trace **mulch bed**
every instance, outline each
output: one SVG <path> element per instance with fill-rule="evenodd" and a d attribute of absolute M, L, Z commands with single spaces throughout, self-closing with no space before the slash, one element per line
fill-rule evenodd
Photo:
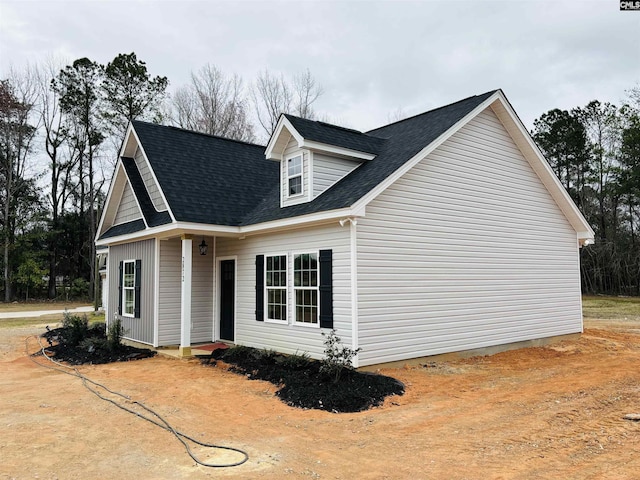
<path fill-rule="evenodd" d="M 86 338 L 77 345 L 73 345 L 63 340 L 68 337 L 66 326 L 47 331 L 42 336 L 49 344 L 45 349 L 48 355 L 59 361 L 63 361 L 73 365 L 90 364 L 102 364 L 115 362 L 128 361 L 152 357 L 156 355 L 155 351 L 120 344 L 117 348 L 108 349 L 104 324 L 97 324 L 88 328 Z"/>
<path fill-rule="evenodd" d="M 212 360 L 220 360 L 231 365 L 229 370 L 244 375 L 249 379 L 266 380 L 280 387 L 276 395 L 289 405 L 300 408 L 317 409 L 339 413 L 364 411 L 372 407 L 381 405 L 386 397 L 392 395 L 403 395 L 405 386 L 396 379 L 381 375 L 361 372 L 344 368 L 337 382 L 326 374 L 320 371 L 321 362 L 300 356 L 288 356 L 269 351 L 260 350 L 247 347 L 236 347 L 225 350 L 214 350 L 210 356 L 200 356 L 202 363 L 210 364 Z"/>

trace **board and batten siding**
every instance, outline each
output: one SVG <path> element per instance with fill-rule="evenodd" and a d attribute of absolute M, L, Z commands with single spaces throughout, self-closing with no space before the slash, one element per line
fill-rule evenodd
<path fill-rule="evenodd" d="M 352 346 L 350 272 L 350 230 L 348 226 L 342 227 L 336 222 L 329 225 L 266 235 L 254 236 L 241 240 L 217 237 L 216 242 L 216 257 L 237 256 L 235 344 L 270 349 L 290 354 L 299 354 L 306 353 L 315 358 L 322 358 L 324 347 L 321 328 L 293 324 L 293 279 L 289 275 L 288 308 L 289 325 L 279 324 L 256 320 L 255 314 L 256 304 L 255 281 L 256 269 L 255 260 L 257 255 L 288 254 L 289 272 L 292 272 L 293 253 L 313 252 L 325 249 L 332 249 L 334 327 L 345 345 Z"/>
<path fill-rule="evenodd" d="M 313 199 L 325 191 L 360 165 L 360 162 L 335 157 L 314 152 L 313 157 L 312 175 L 313 181 Z"/>
<path fill-rule="evenodd" d="M 114 220 L 113 224 L 116 225 L 124 223 L 142 218 L 142 216 L 138 206 L 132 189 L 128 181 L 127 181 L 125 185 L 117 211 Z"/>
<path fill-rule="evenodd" d="M 488 107 L 366 206 L 366 216 L 357 224 L 359 341 L 361 366 L 573 333 L 582 331 L 582 322 L 578 243 L 576 233 L 493 112 Z"/>
<path fill-rule="evenodd" d="M 108 310 L 110 315 L 109 321 L 116 317 L 120 318 L 124 332 L 123 338 L 153 345 L 154 329 L 154 302 L 155 280 L 154 268 L 155 254 L 155 239 L 147 240 L 109 247 L 109 306 Z M 134 318 L 118 315 L 118 307 L 120 291 L 119 286 L 119 262 L 127 260 L 141 260 L 140 309 L 141 307 L 140 318 Z"/>
<path fill-rule="evenodd" d="M 280 177 L 281 183 L 281 202 L 282 206 L 291 206 L 309 201 L 310 187 L 310 180 L 309 176 L 310 168 L 310 155 L 309 151 L 300 149 L 295 139 L 291 137 L 283 153 L 280 169 L 281 173 Z M 297 154 L 303 154 L 303 174 L 302 176 L 303 194 L 288 198 L 288 175 L 287 162 L 288 158 Z"/>
<path fill-rule="evenodd" d="M 141 149 L 138 148 L 134 160 L 142 178 L 154 206 L 157 211 L 166 211 L 167 209 L 166 205 L 162 197 L 159 189 L 154 179 L 146 159 Z"/>
<path fill-rule="evenodd" d="M 158 345 L 162 346 L 179 344 L 181 339 L 181 280 L 182 248 L 180 238 L 159 241 L 160 250 L 159 281 L 158 340 Z"/>

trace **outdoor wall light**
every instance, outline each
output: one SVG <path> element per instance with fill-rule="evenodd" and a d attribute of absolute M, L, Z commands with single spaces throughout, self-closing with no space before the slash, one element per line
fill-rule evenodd
<path fill-rule="evenodd" d="M 200 242 L 199 246 L 200 255 L 204 255 L 203 256 L 207 254 L 208 246 L 203 237 L 201 244 Z"/>

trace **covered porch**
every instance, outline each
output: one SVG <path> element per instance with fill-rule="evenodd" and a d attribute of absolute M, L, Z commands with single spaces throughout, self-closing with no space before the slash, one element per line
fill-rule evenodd
<path fill-rule="evenodd" d="M 235 340 L 236 282 L 236 257 L 220 257 L 216 255 L 216 236 L 193 233 L 180 234 L 156 239 L 156 313 L 154 346 L 181 357 L 191 356 L 201 346 L 220 341 L 232 344 Z"/>

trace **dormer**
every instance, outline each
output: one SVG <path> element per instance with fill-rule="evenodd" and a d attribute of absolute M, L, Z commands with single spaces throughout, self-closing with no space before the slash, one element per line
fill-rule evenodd
<path fill-rule="evenodd" d="M 325 123 L 282 114 L 267 146 L 265 154 L 267 159 L 280 162 L 280 207 L 285 207 L 312 201 L 363 163 L 374 160 L 385 140 L 354 130 Z"/>

